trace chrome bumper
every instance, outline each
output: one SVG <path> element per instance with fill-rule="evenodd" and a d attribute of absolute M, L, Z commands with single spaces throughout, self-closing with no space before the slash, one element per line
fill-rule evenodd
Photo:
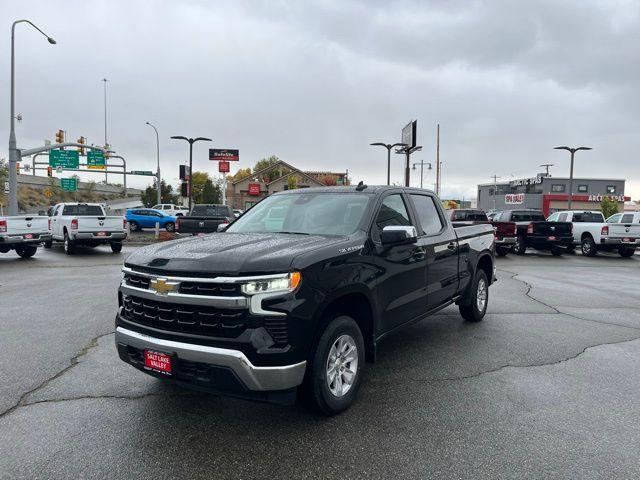
<path fill-rule="evenodd" d="M 516 237 L 504 237 L 502 238 L 496 238 L 495 241 L 496 245 L 515 245 L 516 243 Z"/>
<path fill-rule="evenodd" d="M 306 367 L 306 361 L 291 365 L 267 367 L 253 365 L 241 351 L 179 342 L 155 338 L 126 329 L 122 327 L 117 327 L 115 335 L 116 346 L 122 344 L 142 350 L 146 349 L 175 354 L 180 359 L 231 369 L 249 391 L 274 391 L 290 389 L 296 387 L 302 383 Z"/>
<path fill-rule="evenodd" d="M 623 243 L 622 238 L 604 238 L 603 240 L 602 238 L 602 243 L 606 245 L 615 245 L 629 247 L 640 247 L 640 239 L 636 238 L 629 242 L 624 242 Z"/>
<path fill-rule="evenodd" d="M 79 232 L 72 235 L 72 240 L 101 240 L 106 242 L 111 241 L 119 240 L 123 240 L 127 237 L 126 232 L 113 232 L 107 236 L 99 236 L 95 234 L 98 232 Z"/>
<path fill-rule="evenodd" d="M 49 233 L 42 234 L 34 234 L 39 235 L 38 238 L 27 239 L 20 235 L 0 235 L 0 244 L 30 244 L 46 242 L 52 240 L 52 235 Z"/>

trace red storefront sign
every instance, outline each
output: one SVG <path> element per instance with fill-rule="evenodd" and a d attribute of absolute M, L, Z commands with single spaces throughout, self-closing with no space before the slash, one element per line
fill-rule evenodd
<path fill-rule="evenodd" d="M 260 184 L 258 183 L 250 183 L 248 186 L 248 191 L 249 195 L 260 195 Z"/>
<path fill-rule="evenodd" d="M 227 161 L 220 161 L 219 164 L 219 172 L 222 173 L 229 173 L 230 169 L 230 163 Z"/>
<path fill-rule="evenodd" d="M 620 195 L 578 195 L 574 194 L 572 197 L 572 202 L 583 202 L 600 203 L 603 197 L 606 197 L 613 201 L 619 202 L 630 201 L 631 197 Z M 570 195 L 566 194 L 543 194 L 543 213 L 545 217 L 548 217 L 550 213 L 550 206 L 552 201 L 568 201 Z"/>

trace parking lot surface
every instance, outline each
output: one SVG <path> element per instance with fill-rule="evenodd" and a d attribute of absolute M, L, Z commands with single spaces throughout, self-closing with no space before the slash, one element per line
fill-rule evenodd
<path fill-rule="evenodd" d="M 521 257 L 511 255 L 497 260 L 499 281 L 490 289 L 489 311 L 483 323 L 465 324 L 453 306 L 381 342 L 377 364 L 369 364 L 358 400 L 350 410 L 333 418 L 320 417 L 301 406 L 286 407 L 248 402 L 178 389 L 141 373 L 118 360 L 113 343 L 113 322 L 122 260 L 133 247 L 127 247 L 120 256 L 105 248 L 83 249 L 70 258 L 59 249 L 40 250 L 32 260 L 21 260 L 13 254 L 0 255 L 0 478 L 476 478 L 640 478 L 640 407 L 640 254 L 628 260 L 611 254 L 590 258 L 575 255 L 553 256 L 534 253 Z"/>

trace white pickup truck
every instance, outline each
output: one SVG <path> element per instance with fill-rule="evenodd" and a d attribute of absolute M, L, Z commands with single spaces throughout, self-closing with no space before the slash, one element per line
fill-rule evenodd
<path fill-rule="evenodd" d="M 574 245 L 580 245 L 584 256 L 595 256 L 598 251 L 617 251 L 621 257 L 630 257 L 634 255 L 636 248 L 640 246 L 640 224 L 605 222 L 603 214 L 599 211 L 564 211 L 553 213 L 547 221 L 571 222 L 573 226 Z"/>
<path fill-rule="evenodd" d="M 49 219 L 45 216 L 35 216 L 22 216 L 0 217 L 0 253 L 7 253 L 11 250 L 15 250 L 18 255 L 23 258 L 28 258 L 33 256 L 36 252 L 39 245 L 44 242 L 48 242 L 52 239 L 49 230 Z"/>
<path fill-rule="evenodd" d="M 50 222 L 53 241 L 64 242 L 64 253 L 73 254 L 75 246 L 87 246 L 92 247 L 109 244 L 113 253 L 119 253 L 122 248 L 122 242 L 126 237 L 126 220 L 121 216 L 107 216 L 101 204 L 73 203 L 60 203 L 49 209 Z M 47 248 L 51 246 L 50 242 L 44 244 Z"/>

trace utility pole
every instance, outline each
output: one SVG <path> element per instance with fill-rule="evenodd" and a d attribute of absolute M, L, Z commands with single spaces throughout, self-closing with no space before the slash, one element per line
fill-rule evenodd
<path fill-rule="evenodd" d="M 192 162 L 193 158 L 192 154 L 193 150 L 193 144 L 198 141 L 213 141 L 210 139 L 205 137 L 189 138 L 182 136 L 171 136 L 170 139 L 178 139 L 187 141 L 189 144 L 189 178 L 188 182 L 189 194 L 189 204 L 188 202 L 189 211 L 191 211 L 193 194 L 192 189 L 192 179 L 193 173 Z"/>
<path fill-rule="evenodd" d="M 55 45 L 56 41 L 45 33 L 29 20 L 24 19 L 13 22 L 11 30 L 11 58 L 10 63 L 11 67 L 10 80 L 10 119 L 9 150 L 9 203 L 8 205 L 9 215 L 18 215 L 18 187 L 17 166 L 20 156 L 17 146 L 17 142 L 15 132 L 15 121 L 16 117 L 15 110 L 15 26 L 20 23 L 28 23 L 46 37 L 50 44 Z"/>
<path fill-rule="evenodd" d="M 104 85 L 104 147 L 107 151 L 109 148 L 107 137 L 107 85 L 108 79 L 104 78 L 100 81 L 102 81 Z M 106 158 L 105 161 L 105 184 L 109 183 L 108 182 L 107 168 L 106 163 Z"/>
<path fill-rule="evenodd" d="M 498 179 L 502 178 L 498 176 L 494 174 L 494 175 L 489 178 L 493 178 L 494 187 L 493 192 L 493 209 L 495 212 L 496 208 L 496 204 L 497 186 L 497 179 Z"/>
<path fill-rule="evenodd" d="M 582 147 L 572 148 L 565 146 L 560 146 L 558 147 L 554 147 L 554 149 L 561 150 L 566 150 L 570 152 L 570 174 L 569 187 L 568 206 L 568 210 L 572 209 L 573 178 L 574 162 L 574 156 L 576 151 L 585 150 L 591 150 L 591 147 Z"/>
<path fill-rule="evenodd" d="M 441 172 L 440 153 L 440 127 L 438 122 L 437 126 L 436 145 L 436 193 L 439 197 L 440 193 Z"/>
<path fill-rule="evenodd" d="M 546 176 L 549 176 L 549 167 L 554 166 L 554 164 L 541 164 L 540 167 L 542 167 L 546 168 Z"/>

